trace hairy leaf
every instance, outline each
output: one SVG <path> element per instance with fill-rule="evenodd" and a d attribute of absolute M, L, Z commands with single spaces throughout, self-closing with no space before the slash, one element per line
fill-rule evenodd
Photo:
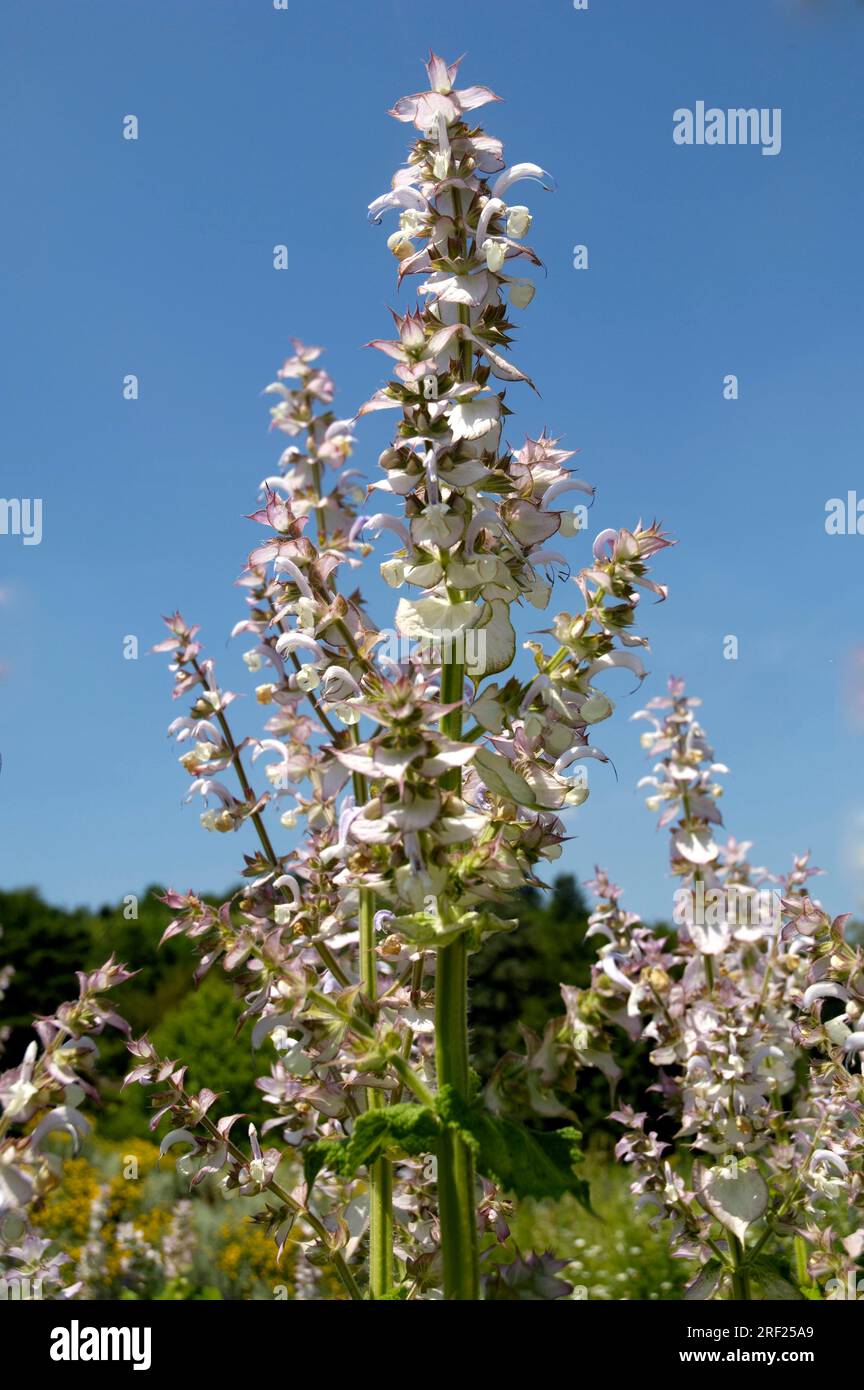
<path fill-rule="evenodd" d="M 548 1132 L 531 1130 L 516 1122 L 496 1116 L 478 1104 L 465 1102 L 452 1087 L 444 1086 L 437 1099 L 437 1109 L 445 1123 L 459 1132 L 472 1150 L 480 1173 L 496 1181 L 507 1191 L 521 1198 L 560 1198 L 567 1194 L 573 1195 L 584 1204 L 588 1205 L 588 1184 L 578 1177 L 573 1169 L 583 1156 L 579 1146 L 580 1132 L 571 1126 Z"/>
<path fill-rule="evenodd" d="M 304 1173 L 307 1185 L 311 1185 L 320 1170 L 325 1167 L 345 1177 L 353 1177 L 360 1167 L 369 1165 L 386 1153 L 396 1150 L 404 1154 L 417 1155 L 433 1151 L 440 1136 L 440 1123 L 431 1108 L 412 1103 L 401 1103 L 363 1112 L 357 1119 L 351 1137 L 344 1139 L 326 1139 L 314 1141 L 304 1148 Z"/>

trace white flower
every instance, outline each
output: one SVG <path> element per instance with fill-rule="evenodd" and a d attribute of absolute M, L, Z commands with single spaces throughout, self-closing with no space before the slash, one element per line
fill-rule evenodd
<path fill-rule="evenodd" d="M 24 1112 L 38 1089 L 30 1081 L 20 1077 L 8 1089 L 7 1094 L 8 1098 L 4 1107 L 4 1116 L 10 1119 L 14 1118 Z"/>
<path fill-rule="evenodd" d="M 399 225 L 402 232 L 406 238 L 419 237 L 425 233 L 427 225 L 427 220 L 417 209 L 408 209 L 401 214 Z"/>
<path fill-rule="evenodd" d="M 321 678 L 318 670 L 312 663 L 304 666 L 296 673 L 295 680 L 297 689 L 305 693 L 315 689 L 319 686 Z"/>
<path fill-rule="evenodd" d="M 302 597 L 297 600 L 285 606 L 284 612 L 294 614 L 297 618 L 299 628 L 305 631 L 314 632 L 316 621 L 316 604 L 313 598 Z"/>
<path fill-rule="evenodd" d="M 457 543 L 465 526 L 462 520 L 457 514 L 453 513 L 446 502 L 429 503 L 424 509 L 421 515 L 412 521 L 412 538 L 418 546 L 425 547 L 431 545 L 447 548 Z"/>
<path fill-rule="evenodd" d="M 518 240 L 525 236 L 530 228 L 533 219 L 527 207 L 522 205 L 514 205 L 509 208 L 506 224 L 507 236 Z"/>
<path fill-rule="evenodd" d="M 487 395 L 459 403 L 451 410 L 448 422 L 455 442 L 461 439 L 475 440 L 483 437 L 498 426 L 500 411 L 500 401 L 497 396 Z"/>
<path fill-rule="evenodd" d="M 263 1159 L 252 1159 L 249 1164 L 249 1171 L 250 1179 L 259 1187 L 265 1186 L 268 1181 L 267 1166 Z"/>
<path fill-rule="evenodd" d="M 483 243 L 481 249 L 485 256 L 487 267 L 491 273 L 498 273 L 503 266 L 506 256 L 507 247 L 505 242 L 494 238 L 488 238 Z"/>

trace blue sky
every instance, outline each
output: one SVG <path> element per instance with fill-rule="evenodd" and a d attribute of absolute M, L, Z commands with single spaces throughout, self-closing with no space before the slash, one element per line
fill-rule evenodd
<path fill-rule="evenodd" d="M 265 0 L 102 0 L 44 5 L 6 0 L 0 131 L 8 204 L 1 230 L 7 354 L 2 380 L 2 496 L 43 499 L 43 543 L 0 534 L 0 883 L 37 885 L 55 902 L 93 904 L 139 891 L 152 880 L 216 891 L 230 883 L 244 844 L 201 831 L 164 728 L 174 713 L 163 659 L 142 654 L 161 635 L 159 614 L 176 606 L 201 625 L 227 685 L 250 690 L 230 629 L 244 606 L 234 581 L 257 529 L 243 518 L 279 453 L 260 393 L 287 352 L 289 334 L 326 345 L 340 414 L 351 415 L 381 382 L 384 360 L 361 345 L 387 332 L 396 280 L 383 229 L 366 226 L 365 209 L 403 158 L 408 132 L 384 114 L 398 96 L 424 86 L 421 62 L 430 44 L 507 100 L 479 113 L 514 161 L 532 159 L 556 173 L 557 194 L 528 193 L 535 217 L 532 240 L 549 271 L 521 322 L 514 357 L 541 390 L 511 389 L 511 441 L 546 426 L 580 451 L 580 470 L 599 488 L 592 529 L 660 516 L 681 543 L 657 565 L 671 599 L 642 615 L 653 649 L 646 699 L 675 671 L 704 699 L 704 724 L 731 774 L 723 807 L 729 829 L 756 842 L 756 860 L 781 867 L 806 847 L 830 873 L 819 893 L 834 910 L 864 911 L 864 722 L 860 713 L 863 535 L 826 536 L 825 501 L 864 490 L 861 321 L 862 142 L 860 112 L 864 10 L 852 1 L 726 0 L 722 7 L 685 0 L 590 0 L 587 12 L 564 0 L 487 0 L 431 7 L 383 0 L 292 0 L 283 12 Z M 634 785 L 647 769 L 628 715 L 643 703 L 620 675 L 618 713 L 597 735 L 619 770 L 591 769 L 592 798 L 574 817 L 563 866 L 585 877 L 597 859 L 627 888 L 627 904 L 647 916 L 669 914 L 666 846 Z M 672 138 L 674 110 L 706 105 L 782 109 L 782 152 L 772 159 L 749 147 L 677 147 Z M 389 419 L 362 422 L 355 461 L 372 480 Z M 375 581 L 368 587 L 384 626 L 389 598 Z M 140 399 L 123 401 L 124 374 L 139 375 Z M 273 244 L 288 244 L 288 270 L 272 269 Z M 572 269 L 574 244 L 589 246 L 589 270 Z M 139 117 L 139 141 L 122 140 L 122 118 Z M 124 635 L 138 636 L 142 658 L 123 660 Z M 260 728 L 253 702 L 238 707 L 248 732 Z M 739 376 L 739 400 L 723 400 L 723 377 Z M 723 659 L 725 635 L 739 637 L 739 660 Z"/>

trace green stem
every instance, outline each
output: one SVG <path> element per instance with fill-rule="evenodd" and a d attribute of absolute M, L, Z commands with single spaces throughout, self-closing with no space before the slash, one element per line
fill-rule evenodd
<path fill-rule="evenodd" d="M 732 1260 L 732 1287 L 733 1299 L 737 1301 L 752 1301 L 752 1296 L 749 1275 L 744 1264 L 744 1251 L 741 1243 L 735 1235 L 730 1234 L 729 1243 Z"/>
<path fill-rule="evenodd" d="M 470 1151 L 457 1133 L 447 1130 L 439 1148 L 438 1163 L 438 1192 L 444 1274 L 444 1295 L 447 1299 L 474 1301 L 479 1300 L 479 1281 L 473 1161 Z M 467 955 L 464 942 L 461 938 L 439 951 L 436 984 L 436 1061 L 439 1086 L 451 1085 L 463 1096 L 467 1096 L 468 1084 L 467 1028 Z"/>
<path fill-rule="evenodd" d="M 445 1300 L 477 1301 L 480 1297 L 474 1166 L 471 1152 L 456 1132 L 448 1129 L 439 1147 L 437 1173 Z M 437 1086 L 451 1086 L 466 1100 L 469 1092 L 467 949 L 462 937 L 437 952 L 435 996 L 435 1031 Z M 441 682 L 441 704 L 459 703 L 459 707 L 442 717 L 442 733 L 453 740 L 461 739 L 464 666 L 445 651 Z M 462 256 L 467 254 L 468 237 L 459 189 L 453 189 L 455 233 Z M 463 335 L 459 345 L 458 377 L 465 382 L 472 381 L 474 372 L 472 343 Z M 441 783 L 450 791 L 461 793 L 461 771 L 457 767 L 446 774 Z M 458 306 L 459 320 L 466 327 L 471 323 L 467 306 Z"/>
<path fill-rule="evenodd" d="M 438 1160 L 438 1190 L 444 1276 L 444 1295 L 446 1299 L 474 1301 L 479 1299 L 479 1276 L 475 1200 L 475 1180 L 472 1154 L 458 1134 L 448 1130 L 440 1146 Z M 450 945 L 438 951 L 435 996 L 436 1024 L 436 1068 L 439 1087 L 450 1085 L 465 1099 L 469 1095 L 469 1071 L 467 976 L 467 952 L 464 938 L 460 937 Z M 464 669 L 461 663 L 445 663 L 442 672 L 441 698 L 443 705 L 462 700 Z M 441 729 L 448 737 L 459 739 L 461 732 L 462 712 L 460 707 L 444 716 Z M 462 774 L 456 769 L 448 773 L 445 781 L 451 790 L 460 790 Z"/>
<path fill-rule="evenodd" d="M 370 1200 L 370 1258 L 369 1267 L 370 1291 L 373 1299 L 381 1298 L 393 1287 L 393 1176 L 391 1163 L 385 1157 L 375 1161 L 369 1168 Z M 377 959 L 375 947 L 375 902 L 373 893 L 367 889 L 360 889 L 360 972 L 364 993 L 373 1004 L 377 996 Z M 385 1105 L 385 1096 L 378 1087 L 368 1087 L 366 1092 L 368 1109 L 375 1109 Z"/>

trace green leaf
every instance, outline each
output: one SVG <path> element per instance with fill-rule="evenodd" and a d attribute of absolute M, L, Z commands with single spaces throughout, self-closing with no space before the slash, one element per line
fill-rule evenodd
<path fill-rule="evenodd" d="M 802 1301 L 802 1294 L 788 1278 L 788 1269 L 774 1258 L 761 1257 L 752 1261 L 749 1268 L 759 1285 L 766 1299 L 776 1301 Z"/>
<path fill-rule="evenodd" d="M 384 1155 L 396 1150 L 403 1154 L 416 1155 L 434 1151 L 441 1132 L 440 1121 L 429 1107 L 411 1103 L 401 1103 L 363 1112 L 356 1120 L 351 1136 L 345 1139 L 326 1139 L 314 1141 L 303 1148 L 304 1174 L 307 1185 L 311 1185 L 324 1166 L 343 1177 L 353 1177 L 361 1166 L 368 1166 Z"/>
<path fill-rule="evenodd" d="M 534 1131 L 516 1122 L 496 1116 L 477 1103 L 469 1104 L 450 1086 L 444 1086 L 437 1097 L 436 1108 L 443 1121 L 450 1127 L 457 1130 L 474 1153 L 477 1168 L 481 1174 L 496 1181 L 507 1191 L 520 1198 L 561 1198 L 568 1193 L 588 1207 L 589 1198 L 587 1182 L 576 1175 L 574 1168 L 583 1156 L 579 1146 L 580 1132 L 571 1126 L 553 1131 Z"/>

